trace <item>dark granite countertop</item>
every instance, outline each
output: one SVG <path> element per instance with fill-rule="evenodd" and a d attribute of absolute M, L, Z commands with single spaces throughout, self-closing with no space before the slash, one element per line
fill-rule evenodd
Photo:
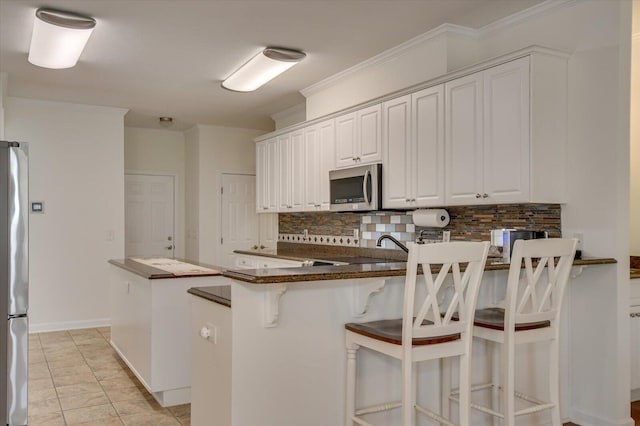
<path fill-rule="evenodd" d="M 265 284 L 310 281 L 350 279 L 401 276 L 406 275 L 406 262 L 382 262 L 380 263 L 364 263 L 339 266 L 322 266 L 291 268 L 270 268 L 239 270 L 228 270 L 223 273 L 224 276 L 252 284 Z M 610 264 L 617 263 L 614 258 L 584 258 L 573 261 L 575 266 Z M 488 262 L 484 270 L 508 270 L 511 265 L 499 262 Z"/>
<path fill-rule="evenodd" d="M 178 278 L 195 277 L 218 276 L 222 274 L 226 268 L 223 268 L 185 259 L 175 259 L 183 262 L 206 268 L 215 270 L 215 273 L 204 273 L 175 275 L 167 271 L 146 265 L 129 258 L 125 259 L 112 259 L 108 261 L 111 264 L 148 279 L 157 279 Z"/>
<path fill-rule="evenodd" d="M 231 288 L 230 284 L 225 286 L 219 286 L 197 287 L 190 288 L 187 292 L 196 296 L 198 296 L 213 302 L 220 304 L 224 306 L 231 307 Z"/>

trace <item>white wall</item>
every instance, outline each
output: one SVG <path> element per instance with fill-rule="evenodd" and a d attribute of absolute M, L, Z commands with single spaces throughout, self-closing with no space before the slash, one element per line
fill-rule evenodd
<path fill-rule="evenodd" d="M 570 237 L 575 231 L 584 233 L 584 255 L 613 257 L 618 260 L 618 265 L 595 267 L 587 270 L 571 284 L 568 306 L 574 331 L 569 338 L 565 377 L 569 388 L 564 389 L 563 412 L 575 422 L 584 425 L 632 425 L 629 415 L 629 318 L 628 314 L 629 292 L 628 266 L 629 262 L 629 104 L 631 12 L 631 2 L 624 0 L 583 0 L 547 2 L 534 9 L 537 13 L 524 13 L 477 31 L 476 60 L 488 59 L 535 44 L 572 53 L 569 63 L 568 182 L 569 201 L 563 208 L 563 234 Z M 369 71 L 375 78 L 352 81 L 344 78 L 313 92 L 307 103 L 308 118 L 320 111 L 324 114 L 344 109 L 346 100 L 335 95 L 337 89 L 344 94 L 348 102 L 365 101 L 381 95 L 379 86 L 371 87 L 377 83 L 393 80 L 411 84 L 412 78 L 398 72 L 394 63 L 384 63 Z M 447 43 L 447 52 L 429 56 L 429 61 L 464 63 L 463 56 L 450 50 L 468 50 L 468 44 Z M 415 54 L 403 58 L 403 66 L 419 68 L 425 64 L 425 56 Z M 424 71 L 425 80 L 435 77 Z M 431 63 L 432 70 L 438 70 L 438 63 Z M 362 69 L 357 75 L 364 77 L 367 71 Z"/>
<path fill-rule="evenodd" d="M 195 209 L 190 203 L 195 195 L 190 192 L 191 188 L 187 188 L 188 198 L 187 210 L 197 210 L 197 218 L 192 217 L 189 211 L 187 215 L 187 232 L 195 232 L 192 241 L 188 243 L 189 255 L 197 254 L 197 260 L 207 263 L 215 264 L 221 262 L 220 242 L 221 234 L 220 226 L 221 198 L 220 192 L 221 184 L 221 177 L 223 173 L 234 173 L 255 174 L 255 146 L 253 139 L 265 131 L 205 125 L 198 125 L 186 134 L 188 182 L 190 186 L 195 183 L 198 189 L 198 205 Z M 191 174 L 191 167 L 198 169 L 197 177 Z M 197 253 L 193 250 L 197 239 Z"/>
<path fill-rule="evenodd" d="M 640 256 L 640 141 L 640 0 L 634 0 L 633 7 L 633 27 L 631 89 L 631 123 L 630 132 L 631 136 L 630 157 L 630 229 L 630 254 L 636 256 Z"/>
<path fill-rule="evenodd" d="M 196 126 L 185 132 L 185 151 L 186 173 L 186 195 L 185 199 L 186 205 L 185 219 L 186 241 L 186 258 L 192 260 L 200 260 L 198 231 L 199 233 L 199 211 L 200 207 L 199 198 L 199 176 L 200 172 L 199 153 L 199 128 Z"/>
<path fill-rule="evenodd" d="M 124 140 L 124 159 L 126 172 L 142 172 L 150 174 L 175 175 L 175 232 L 174 236 L 176 257 L 185 257 L 186 250 L 185 235 L 185 184 L 186 180 L 185 167 L 185 135 L 181 132 L 168 130 L 125 127 Z"/>
<path fill-rule="evenodd" d="M 471 48 L 475 42 L 459 27 L 445 25 L 433 31 L 418 37 L 325 80 L 301 91 L 306 98 L 307 120 L 311 120 L 408 87 L 442 75 L 456 66 L 467 65 L 476 61 Z M 455 46 L 458 51 L 449 51 L 450 46 Z"/>
<path fill-rule="evenodd" d="M 122 258 L 124 254 L 124 214 L 123 210 L 124 148 L 124 109 L 109 108 L 41 101 L 8 97 L 5 106 L 7 138 L 29 142 L 30 200 L 45 202 L 44 214 L 30 214 L 30 305 L 29 310 L 31 331 L 78 328 L 109 324 L 109 259 Z"/>
<path fill-rule="evenodd" d="M 0 72 L 0 139 L 4 140 L 5 136 L 5 111 L 4 106 L 6 94 L 6 90 L 8 81 L 8 75 L 4 72 Z"/>

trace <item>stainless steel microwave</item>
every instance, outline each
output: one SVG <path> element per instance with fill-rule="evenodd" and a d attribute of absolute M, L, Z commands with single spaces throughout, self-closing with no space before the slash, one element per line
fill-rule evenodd
<path fill-rule="evenodd" d="M 330 187 L 330 207 L 331 211 L 368 211 L 381 210 L 382 206 L 382 164 L 373 164 L 369 165 L 361 166 L 329 171 Z"/>

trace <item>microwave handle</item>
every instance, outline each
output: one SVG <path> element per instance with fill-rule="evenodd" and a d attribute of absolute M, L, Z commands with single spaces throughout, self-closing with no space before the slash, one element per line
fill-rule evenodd
<path fill-rule="evenodd" d="M 371 170 L 366 170 L 365 173 L 363 181 L 363 192 L 366 204 L 370 204 L 371 203 L 369 195 L 367 191 L 367 183 L 371 176 L 370 171 Z"/>

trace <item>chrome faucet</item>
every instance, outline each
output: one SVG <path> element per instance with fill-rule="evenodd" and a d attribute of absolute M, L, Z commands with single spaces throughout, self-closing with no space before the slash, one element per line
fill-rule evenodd
<path fill-rule="evenodd" d="M 395 238 L 390 235 L 382 235 L 377 241 L 376 246 L 381 248 L 381 244 L 384 239 L 388 239 L 395 243 L 395 244 L 405 252 L 408 253 L 409 249 L 403 244 Z"/>

